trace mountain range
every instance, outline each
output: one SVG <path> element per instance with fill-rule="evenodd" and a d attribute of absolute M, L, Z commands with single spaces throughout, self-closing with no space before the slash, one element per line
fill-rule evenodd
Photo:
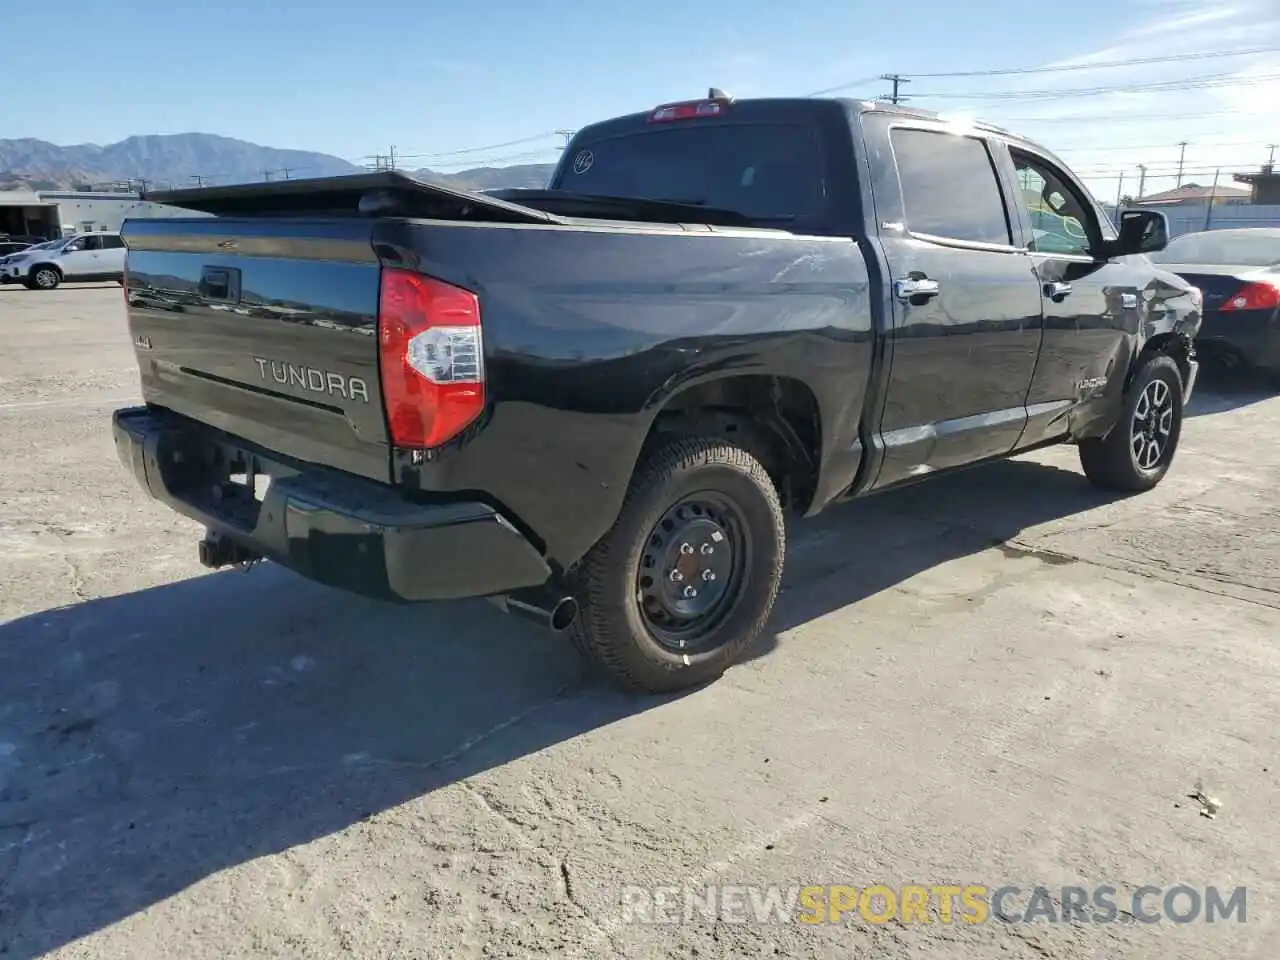
<path fill-rule="evenodd" d="M 279 149 L 232 138 L 202 133 L 134 136 L 109 145 L 85 144 L 62 146 L 36 139 L 0 139 L 0 189 L 69 189 L 99 187 L 131 181 L 145 181 L 148 187 L 190 187 L 198 182 L 221 185 L 270 179 L 323 177 L 361 172 L 364 168 L 336 156 L 311 151 Z M 550 164 L 526 164 L 502 167 L 481 167 L 446 174 L 424 168 L 410 172 L 426 179 L 470 190 L 544 186 L 554 165 Z"/>

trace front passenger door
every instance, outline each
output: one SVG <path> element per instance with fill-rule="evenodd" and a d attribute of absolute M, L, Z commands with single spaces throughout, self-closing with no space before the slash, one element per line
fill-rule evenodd
<path fill-rule="evenodd" d="M 1083 427 L 1112 413 L 1113 405 L 1107 402 L 1119 395 L 1145 312 L 1151 269 L 1144 256 L 1108 259 L 1103 251 L 1105 241 L 1115 236 L 1082 185 L 1054 160 L 1020 144 L 1009 144 L 1008 155 L 1019 193 L 1017 214 L 1022 222 L 1025 246 L 1042 285 L 1044 328 L 1042 354 L 1027 396 L 1028 424 L 1021 445 L 1033 444 Z"/>
<path fill-rule="evenodd" d="M 69 243 L 63 250 L 62 256 L 58 259 L 58 264 L 64 276 L 69 279 L 90 276 L 100 272 L 98 264 L 101 247 L 100 237 L 92 234 L 85 234 Z"/>
<path fill-rule="evenodd" d="M 961 134 L 924 121 L 882 118 L 880 146 L 889 145 L 892 159 L 875 165 L 897 181 L 876 183 L 876 217 L 893 288 L 890 372 L 879 438 L 884 448 L 883 464 L 873 486 L 879 488 L 936 471 L 1010 453 L 1026 423 L 1025 400 L 1039 353 L 1041 321 L 1040 285 L 1026 251 L 1015 244 L 1005 187 L 997 173 L 985 136 Z"/>

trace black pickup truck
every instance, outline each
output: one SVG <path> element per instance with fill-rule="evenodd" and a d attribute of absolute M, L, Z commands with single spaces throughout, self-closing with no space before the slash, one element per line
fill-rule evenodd
<path fill-rule="evenodd" d="M 767 625 L 783 571 L 786 511 L 810 517 L 831 504 L 1047 444 L 1076 443 L 1087 478 L 1105 488 L 1135 492 L 1155 486 L 1170 468 L 1197 368 L 1193 347 L 1202 303 L 1198 290 L 1149 262 L 1167 235 L 1159 213 L 1124 212 L 1118 230 L 1076 177 L 1046 149 L 990 125 L 957 125 L 928 112 L 840 99 L 735 99 L 714 95 L 588 126 L 574 136 L 546 189 L 469 194 L 392 173 L 171 192 L 148 197 L 214 216 L 128 221 L 125 293 L 145 405 L 113 414 L 118 454 L 152 496 L 208 527 L 199 555 L 210 568 L 268 558 L 323 583 L 394 601 L 483 597 L 570 634 L 582 650 L 632 688 L 667 692 L 718 677 Z"/>

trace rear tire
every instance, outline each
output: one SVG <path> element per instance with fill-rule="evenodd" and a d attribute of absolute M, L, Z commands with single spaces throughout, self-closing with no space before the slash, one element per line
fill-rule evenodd
<path fill-rule="evenodd" d="M 39 266 L 30 272 L 26 284 L 30 290 L 53 290 L 60 284 L 62 277 L 60 273 L 56 268 L 49 266 Z"/>
<path fill-rule="evenodd" d="M 1088 479 L 1099 489 L 1126 492 L 1142 492 L 1154 488 L 1168 472 L 1178 448 L 1183 418 L 1183 381 L 1176 362 L 1166 354 L 1149 354 L 1140 364 L 1126 392 L 1122 415 L 1106 437 L 1080 441 L 1079 450 L 1081 464 Z"/>
<path fill-rule="evenodd" d="M 777 490 L 761 463 L 748 452 L 722 439 L 703 437 L 676 437 L 657 446 L 639 465 L 616 523 L 584 559 L 576 576 L 580 612 L 569 632 L 578 650 L 627 688 L 654 693 L 671 693 L 714 681 L 756 640 L 771 615 L 780 585 L 785 551 L 785 523 Z"/>

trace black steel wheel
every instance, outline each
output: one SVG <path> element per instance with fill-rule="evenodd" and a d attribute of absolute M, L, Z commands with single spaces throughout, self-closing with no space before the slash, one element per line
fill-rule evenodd
<path fill-rule="evenodd" d="M 1173 357 L 1153 352 L 1141 359 L 1127 390 L 1121 416 L 1105 437 L 1080 441 L 1079 450 L 1082 467 L 1090 481 L 1102 489 L 1129 492 L 1139 492 L 1151 489 L 1161 481 L 1171 466 L 1179 443 L 1183 416 L 1182 396 L 1183 384 L 1181 373 Z"/>
<path fill-rule="evenodd" d="M 772 611 L 780 584 L 785 548 L 785 524 L 776 488 L 761 463 L 750 452 L 718 438 L 677 437 L 655 446 L 638 467 L 616 523 L 583 560 L 577 576 L 580 613 L 570 632 L 580 650 L 627 687 L 657 693 L 681 690 L 715 680 L 760 635 Z"/>
<path fill-rule="evenodd" d="M 678 652 L 697 651 L 738 600 L 751 552 L 751 533 L 740 508 L 731 499 L 705 490 L 686 498 L 670 508 L 650 531 L 637 576 L 636 593 L 642 619 L 656 641 Z"/>

